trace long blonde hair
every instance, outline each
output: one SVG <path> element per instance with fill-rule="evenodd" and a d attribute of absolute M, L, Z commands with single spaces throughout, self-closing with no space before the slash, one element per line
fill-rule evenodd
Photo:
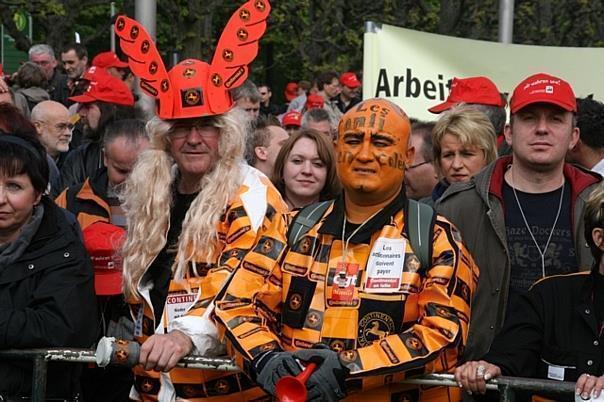
<path fill-rule="evenodd" d="M 148 267 L 165 246 L 172 204 L 172 193 L 178 171 L 173 158 L 169 152 L 170 144 L 168 135 L 173 123 L 154 118 L 146 125 L 151 139 L 150 148 L 141 155 L 125 185 L 122 197 L 122 205 L 126 214 L 128 225 L 128 235 L 122 251 L 124 263 L 123 272 L 125 297 L 139 299 L 138 284 Z M 201 190 L 192 203 L 185 216 L 178 242 L 178 250 L 172 269 L 176 281 L 184 278 L 189 263 L 201 257 L 209 262 L 220 251 L 217 226 L 228 202 L 234 198 L 243 180 L 240 171 L 240 165 L 243 161 L 245 143 L 246 123 L 240 111 L 234 109 L 227 113 L 210 118 L 210 124 L 221 130 L 218 148 L 218 159 L 214 167 L 203 176 L 199 184 Z"/>

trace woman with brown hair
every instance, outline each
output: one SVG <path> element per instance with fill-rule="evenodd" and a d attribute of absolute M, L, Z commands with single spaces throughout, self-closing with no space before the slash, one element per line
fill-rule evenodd
<path fill-rule="evenodd" d="M 97 327 L 95 319 L 96 303 L 91 263 L 81 240 L 77 223 L 45 195 L 48 183 L 49 171 L 45 150 L 32 131 L 20 134 L 0 132 L 0 306 L 0 349 L 16 349 L 60 347 L 90 347 L 94 341 Z M 19 400 L 30 395 L 33 381 L 31 363 L 2 360 L 0 364 L 0 400 Z M 50 399 L 74 400 L 79 392 L 79 380 L 81 367 L 64 363 L 49 363 L 47 394 Z"/>
<path fill-rule="evenodd" d="M 291 135 L 283 145 L 276 159 L 271 180 L 280 192 L 290 209 L 298 209 L 315 202 L 334 199 L 340 190 L 340 184 L 336 173 L 334 148 L 325 135 L 311 129 L 303 129 Z"/>
<path fill-rule="evenodd" d="M 30 119 L 31 111 L 35 105 L 45 100 L 50 100 L 50 96 L 46 90 L 48 83 L 45 75 L 41 68 L 36 64 L 32 62 L 25 62 L 18 70 L 16 76 L 16 83 L 18 87 L 15 92 L 15 104 L 26 117 Z"/>

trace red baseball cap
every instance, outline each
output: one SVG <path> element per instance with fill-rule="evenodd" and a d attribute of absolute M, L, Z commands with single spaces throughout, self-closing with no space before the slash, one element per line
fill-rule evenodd
<path fill-rule="evenodd" d="M 362 85 L 361 84 L 354 72 L 345 72 L 339 77 L 340 84 L 352 89 L 357 88 Z"/>
<path fill-rule="evenodd" d="M 511 98 L 510 107 L 511 113 L 515 113 L 526 106 L 536 103 L 548 103 L 556 105 L 568 111 L 577 112 L 576 98 L 573 90 L 569 83 L 559 78 L 543 73 L 538 73 L 527 78 L 520 83 L 515 89 Z"/>
<path fill-rule="evenodd" d="M 306 107 L 307 110 L 318 108 L 323 108 L 325 101 L 323 97 L 319 95 L 315 94 L 311 94 L 307 96 Z"/>
<path fill-rule="evenodd" d="M 83 103 L 89 103 L 97 101 L 102 101 L 108 103 L 130 106 L 134 106 L 134 96 L 126 84 L 118 78 L 112 76 L 104 69 L 93 66 L 84 73 L 83 78 L 89 81 L 88 89 L 82 94 L 68 98 L 74 102 Z"/>
<path fill-rule="evenodd" d="M 126 235 L 125 230 L 117 226 L 102 221 L 98 221 L 86 227 L 82 232 L 84 240 L 84 245 L 90 256 L 94 270 L 95 284 L 95 291 L 97 295 L 109 296 L 122 294 L 122 259 L 118 253 L 125 239 Z"/>
<path fill-rule="evenodd" d="M 496 85 L 487 77 L 479 76 L 478 77 L 458 78 L 454 78 L 451 85 L 450 93 L 445 102 L 428 109 L 432 113 L 438 114 L 460 103 L 480 104 L 504 107 L 505 103 Z"/>
<path fill-rule="evenodd" d="M 285 97 L 287 101 L 291 101 L 298 96 L 298 91 L 299 87 L 297 83 L 294 82 L 290 82 L 286 84 L 285 91 Z"/>
<path fill-rule="evenodd" d="M 297 111 L 293 110 L 284 114 L 282 118 L 282 124 L 284 127 L 289 126 L 301 127 L 301 122 L 302 114 Z"/>
<path fill-rule="evenodd" d="M 92 65 L 101 68 L 108 68 L 113 67 L 120 68 L 124 68 L 128 67 L 128 63 L 121 61 L 118 57 L 115 52 L 111 51 L 106 51 L 108 52 L 103 52 L 98 54 L 94 57 L 92 61 Z"/>

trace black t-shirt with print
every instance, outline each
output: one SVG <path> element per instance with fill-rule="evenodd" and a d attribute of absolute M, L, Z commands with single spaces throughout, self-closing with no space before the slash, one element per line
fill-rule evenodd
<path fill-rule="evenodd" d="M 562 204 L 559 217 L 550 240 L 547 250 L 544 250 L 557 215 L 562 188 L 546 193 L 527 193 L 517 190 L 518 202 L 511 187 L 504 181 L 503 193 L 505 209 L 505 219 L 508 249 L 510 254 L 511 270 L 507 312 L 520 294 L 525 293 L 533 283 L 543 277 L 541 255 L 533 240 L 523 219 L 518 203 L 520 203 L 531 231 L 542 252 L 545 251 L 545 276 L 570 273 L 578 271 L 578 262 L 572 234 L 571 213 L 571 190 L 569 185 L 565 184 Z"/>
<path fill-rule="evenodd" d="M 197 193 L 191 194 L 181 194 L 176 192 L 173 197 L 173 204 L 170 213 L 170 227 L 168 232 L 166 245 L 159 254 L 147 273 L 152 277 L 153 287 L 150 291 L 150 296 L 154 311 L 156 326 L 162 316 L 172 274 L 171 268 L 175 258 L 177 250 L 178 239 L 182 229 L 182 224 L 186 214 Z"/>

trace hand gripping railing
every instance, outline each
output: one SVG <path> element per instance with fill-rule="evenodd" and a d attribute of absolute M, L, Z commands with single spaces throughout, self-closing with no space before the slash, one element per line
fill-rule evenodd
<path fill-rule="evenodd" d="M 47 367 L 47 362 L 82 363 L 97 363 L 97 353 L 89 349 L 61 348 L 53 348 L 51 349 L 31 349 L 21 350 L 13 349 L 0 351 L 0 360 L 33 360 L 32 391 L 31 402 L 44 402 L 45 398 Z M 538 393 L 543 392 L 559 394 L 569 394 L 575 392 L 575 384 L 571 382 L 565 382 L 512 377 L 500 377 L 487 382 L 487 389 L 500 391 L 500 402 L 513 402 L 515 398 L 515 391 L 519 390 L 532 391 Z M 177 365 L 178 367 L 196 369 L 204 369 L 224 371 L 239 371 L 238 367 L 229 358 L 211 358 L 199 356 L 185 356 Z M 432 385 L 454 387 L 458 386 L 451 374 L 432 374 L 404 380 L 404 383 L 411 384 Z M 111 364 L 115 363 L 113 358 Z"/>

